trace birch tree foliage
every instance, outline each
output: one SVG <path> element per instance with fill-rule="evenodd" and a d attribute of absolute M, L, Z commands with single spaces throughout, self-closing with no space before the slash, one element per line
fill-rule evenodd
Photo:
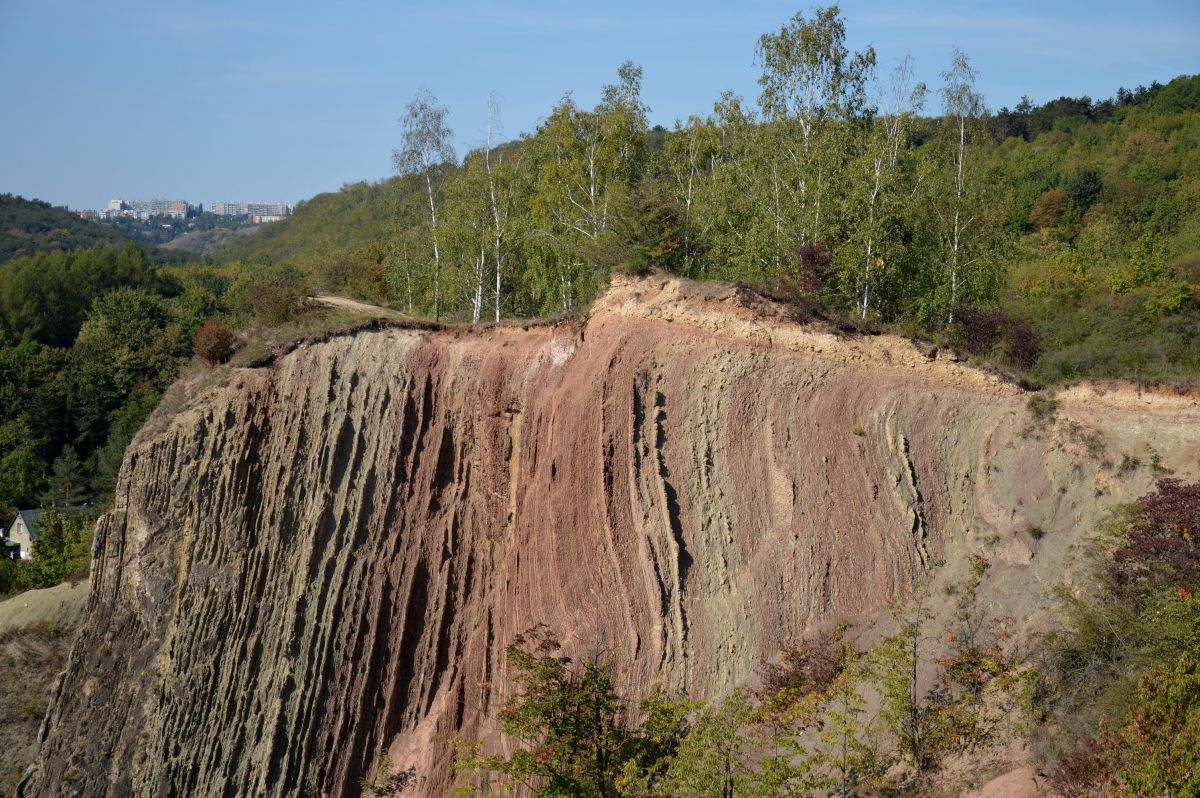
<path fill-rule="evenodd" d="M 886 83 L 880 79 L 873 80 L 879 113 L 866 121 L 862 128 L 863 141 L 855 160 L 852 190 L 848 193 L 854 206 L 848 209 L 847 216 L 857 221 L 846 230 L 848 241 L 846 262 L 850 273 L 847 288 L 854 289 L 856 314 L 864 320 L 873 312 L 877 317 L 890 318 L 893 314 L 893 304 L 904 285 L 907 270 L 914 266 L 909 257 L 912 253 L 910 224 L 913 192 L 923 178 L 922 169 L 913 168 L 910 133 L 916 117 L 925 105 L 926 84 L 913 82 L 913 59 L 907 57 L 896 65 Z"/>
<path fill-rule="evenodd" d="M 424 176 L 419 174 L 407 174 L 399 179 L 388 196 L 389 236 L 384 256 L 385 277 L 391 297 L 409 314 L 423 313 L 432 305 L 432 271 L 429 267 L 429 255 L 431 248 L 428 223 L 429 219 Z"/>
<path fill-rule="evenodd" d="M 611 268 L 619 264 L 622 253 L 618 234 L 619 222 L 632 212 L 633 187 L 641 177 L 646 155 L 646 107 L 640 100 L 642 69 L 628 61 L 618 69 L 618 82 L 604 88 L 601 102 L 591 111 L 580 108 L 568 93 L 534 136 L 528 142 L 538 175 L 530 206 L 543 265 L 554 263 L 550 270 L 557 272 L 557 286 L 542 285 L 544 295 L 559 293 L 563 312 L 573 308 L 580 296 L 589 295 Z"/>
<path fill-rule="evenodd" d="M 520 184 L 517 179 L 520 169 L 519 149 L 514 151 L 516 157 L 507 157 L 503 150 L 496 151 L 495 140 L 499 127 L 499 106 L 494 93 L 489 97 L 487 131 L 483 152 L 483 160 L 487 175 L 489 208 L 491 212 L 491 240 L 493 263 L 493 301 L 494 321 L 499 322 L 501 318 L 506 279 L 506 255 L 513 249 L 516 226 L 513 221 L 515 204 Z"/>
<path fill-rule="evenodd" d="M 743 280 L 764 285 L 769 276 L 774 251 L 772 234 L 775 222 L 760 212 L 769 191 L 769 182 L 760 151 L 764 145 L 760 126 L 752 109 L 747 108 L 742 98 L 726 91 L 715 105 L 712 120 L 719 142 L 717 151 L 712 157 L 708 178 L 700 184 L 696 205 L 698 225 L 707 230 L 707 275 L 717 279 Z"/>
<path fill-rule="evenodd" d="M 441 273 L 442 263 L 438 231 L 438 206 L 440 202 L 442 166 L 455 163 L 456 157 L 451 141 L 452 133 L 446 122 L 449 111 L 426 89 L 421 87 L 413 101 L 409 103 L 401 120 L 403 135 L 403 146 L 393 152 L 393 165 L 398 174 L 420 174 L 424 179 L 429 209 L 429 226 L 432 255 L 433 287 L 433 309 L 435 320 L 441 317 Z"/>
<path fill-rule="evenodd" d="M 486 134 L 483 145 L 469 153 L 446 186 L 443 233 L 453 294 L 447 298 L 447 310 L 461 317 L 469 317 L 473 324 L 488 318 L 499 322 L 505 305 L 511 309 L 514 296 L 521 288 L 513 278 L 513 262 L 521 237 L 518 233 L 522 226 L 522 209 L 527 203 L 527 176 L 523 175 L 520 146 L 498 145 L 498 108 L 494 98 L 489 99 Z"/>
<path fill-rule="evenodd" d="M 674 134 L 666 140 L 664 160 L 669 178 L 669 194 L 678 210 L 678 219 L 681 236 L 683 271 L 687 276 L 703 277 L 706 269 L 706 259 L 696 256 L 703 248 L 712 222 L 700 213 L 699 206 L 705 182 L 711 179 L 713 169 L 720 152 L 720 132 L 712 120 L 693 116 L 685 123 L 676 120 Z"/>
<path fill-rule="evenodd" d="M 945 187 L 942 216 L 947 254 L 947 269 L 945 305 L 947 324 L 953 324 L 955 306 L 982 286 L 972 284 L 973 273 L 980 264 L 979 249 L 972 237 L 978 218 L 979 208 L 974 195 L 973 173 L 976 168 L 975 138 L 979 120 L 986 110 L 983 97 L 974 89 L 978 73 L 971 65 L 969 58 L 962 50 L 955 47 L 950 67 L 941 74 L 944 84 L 941 93 L 943 108 L 943 142 L 950 164 L 949 185 Z"/>
<path fill-rule="evenodd" d="M 492 287 L 491 272 L 494 232 L 489 175 L 483 152 L 474 152 L 468 155 L 453 181 L 446 187 L 444 220 L 442 236 L 445 246 L 447 298 L 447 311 L 464 310 L 474 325 L 480 322 L 491 297 Z"/>
<path fill-rule="evenodd" d="M 759 81 L 762 91 L 759 100 L 766 121 L 776 123 L 789 131 L 778 149 L 770 150 L 773 157 L 778 159 L 777 179 L 786 183 L 796 218 L 795 244 L 822 240 L 828 213 L 824 199 L 837 189 L 848 127 L 836 122 L 854 118 L 866 106 L 865 81 L 877 58 L 872 47 L 852 54 L 845 45 L 845 23 L 837 6 L 814 8 L 811 20 L 798 13 L 776 33 L 765 34 L 759 39 L 756 54 L 763 70 Z"/>

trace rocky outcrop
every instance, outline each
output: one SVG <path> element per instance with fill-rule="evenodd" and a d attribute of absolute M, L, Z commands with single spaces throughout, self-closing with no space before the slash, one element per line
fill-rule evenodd
<path fill-rule="evenodd" d="M 576 653 L 603 646 L 634 691 L 661 683 L 712 696 L 751 678 L 758 663 L 805 630 L 834 618 L 869 618 L 968 550 L 987 550 L 1001 565 L 986 590 L 998 602 L 1028 602 L 1023 621 L 1037 618 L 1047 587 L 1060 581 L 1070 539 L 1112 503 L 1145 490 L 1153 476 L 1146 467 L 1119 475 L 1110 461 L 1154 446 L 1160 465 L 1194 470 L 1200 447 L 1200 413 L 1193 399 L 1079 391 L 1065 398 L 1056 420 L 1032 421 L 1019 388 L 891 337 L 845 338 L 791 323 L 778 308 L 732 289 L 657 279 L 617 283 L 582 324 L 461 330 L 381 329 L 304 344 L 264 366 L 194 374 L 173 389 L 126 455 L 114 508 L 98 525 L 88 614 L 47 722 L 40 763 L 25 782 L 23 795 L 354 795 L 382 750 L 397 769 L 415 768 L 417 796 L 447 793 L 452 735 L 494 736 L 496 695 L 485 686 L 505 683 L 504 649 L 520 631 L 544 622 Z"/>

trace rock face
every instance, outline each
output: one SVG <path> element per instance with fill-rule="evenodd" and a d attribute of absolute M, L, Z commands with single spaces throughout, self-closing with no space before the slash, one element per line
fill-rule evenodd
<path fill-rule="evenodd" d="M 355 795 L 383 749 L 396 769 L 416 769 L 415 796 L 448 793 L 452 735 L 493 736 L 497 698 L 480 684 L 506 682 L 504 650 L 516 634 L 540 622 L 557 631 L 569 653 L 605 647 L 626 684 L 643 691 L 659 680 L 699 695 L 717 695 L 748 678 L 781 645 L 832 618 L 868 618 L 974 546 L 997 547 L 996 597 L 1059 581 L 1069 533 L 1150 484 L 1148 468 L 1122 478 L 1103 460 L 1155 446 L 1162 464 L 1194 470 L 1200 447 L 1200 411 L 1191 399 L 1077 392 L 1064 398 L 1057 421 L 1032 422 L 1020 390 L 962 364 L 928 356 L 898 337 L 844 339 L 790 323 L 777 308 L 728 288 L 659 280 L 618 282 L 582 324 L 481 331 L 385 329 L 300 346 L 265 366 L 196 374 L 174 388 L 126 455 L 115 507 L 99 524 L 88 612 L 44 731 L 41 761 L 22 787 L 27 796 Z"/>

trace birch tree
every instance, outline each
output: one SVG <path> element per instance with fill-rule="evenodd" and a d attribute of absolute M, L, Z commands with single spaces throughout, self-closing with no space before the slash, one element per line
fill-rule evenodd
<path fill-rule="evenodd" d="M 509 207 L 507 194 L 508 184 L 503 155 L 493 156 L 494 137 L 499 123 L 499 108 L 494 93 L 489 97 L 487 131 L 484 149 L 484 160 L 488 181 L 488 191 L 493 224 L 492 233 L 493 262 L 495 271 L 494 294 L 494 321 L 499 322 L 501 318 L 503 261 L 504 249 L 509 217 Z"/>
<path fill-rule="evenodd" d="M 871 306 L 872 290 L 882 279 L 886 265 L 885 252 L 889 226 L 889 200 L 904 202 L 904 198 L 897 196 L 901 152 L 907 145 L 908 131 L 914 115 L 924 107 L 926 88 L 922 82 L 912 86 L 913 64 L 912 56 L 908 56 L 891 72 L 890 91 L 880 90 L 884 113 L 870 125 L 866 150 L 867 180 L 865 217 L 859 227 L 864 238 L 861 289 L 858 307 L 859 318 L 865 319 Z"/>
<path fill-rule="evenodd" d="M 774 218 L 762 211 L 767 202 L 769 178 L 764 155 L 763 126 L 741 98 L 732 92 L 725 92 L 715 104 L 711 121 L 717 139 L 715 151 L 710 155 L 707 178 L 700 184 L 696 202 L 696 214 L 700 225 L 708 231 L 708 251 L 704 271 L 708 277 L 767 284 L 776 268 L 776 240 Z"/>
<path fill-rule="evenodd" d="M 404 303 L 407 313 L 413 314 L 416 307 L 422 304 L 426 286 L 425 282 L 430 273 L 421 254 L 427 249 L 427 226 L 421 221 L 428 216 L 423 176 L 415 174 L 409 174 L 393 181 L 393 188 L 388 197 L 389 232 L 385 257 L 387 283 L 392 297 Z"/>
<path fill-rule="evenodd" d="M 853 117 L 865 106 L 865 81 L 876 60 L 873 48 L 851 54 L 845 44 L 845 25 L 838 7 L 816 8 L 810 21 L 799 12 L 776 33 L 764 34 L 758 41 L 756 56 L 763 69 L 759 82 L 762 90 L 759 101 L 766 120 L 798 135 L 787 135 L 767 153 L 775 173 L 773 195 L 777 207 L 785 196 L 794 204 L 797 244 L 821 240 L 824 199 L 836 185 L 841 156 L 845 151 L 846 125 L 830 124 Z M 784 162 L 789 165 L 785 188 Z"/>
<path fill-rule="evenodd" d="M 604 88 L 601 102 L 592 112 L 580 109 L 568 93 L 530 142 L 537 162 L 538 179 L 531 205 L 543 244 L 540 249 L 546 261 L 555 263 L 562 311 L 571 310 L 582 287 L 576 283 L 582 279 L 588 281 L 587 290 L 596 287 L 602 274 L 617 263 L 622 253 L 616 240 L 616 220 L 629 213 L 630 188 L 641 176 L 645 156 L 646 108 L 640 101 L 642 69 L 628 61 L 618 69 L 619 82 Z"/>
<path fill-rule="evenodd" d="M 702 236 L 706 231 L 703 225 L 698 224 L 697 203 L 701 190 L 701 184 L 710 173 L 719 147 L 718 132 L 710 121 L 692 115 L 685 125 L 677 120 L 674 133 L 666 142 L 665 161 L 670 175 L 674 198 L 682 210 L 681 228 L 682 234 L 684 273 L 696 277 L 695 255 L 697 234 Z M 697 273 L 703 277 L 706 265 L 702 262 Z"/>
<path fill-rule="evenodd" d="M 960 293 L 960 278 L 964 263 L 964 234 L 974 220 L 967 206 L 967 160 L 971 128 L 974 121 L 984 113 L 984 98 L 973 88 L 979 73 L 971 66 L 968 56 L 961 50 L 955 47 L 950 68 L 941 74 L 945 84 L 941 91 L 944 112 L 951 136 L 950 144 L 953 173 L 952 200 L 950 210 L 951 221 L 947 233 L 949 256 L 949 301 L 947 313 L 947 324 L 953 324 L 954 308 Z"/>
<path fill-rule="evenodd" d="M 447 262 L 453 265 L 453 273 L 446 282 L 456 289 L 451 295 L 451 302 L 465 302 L 471 308 L 471 324 L 478 324 L 482 318 L 489 279 L 487 274 L 488 252 L 493 242 L 494 228 L 489 196 L 490 181 L 483 151 L 476 151 L 469 154 L 446 190 L 443 233 L 445 242 Z"/>
<path fill-rule="evenodd" d="M 446 123 L 448 109 L 440 104 L 435 96 L 422 87 L 401 118 L 403 134 L 403 146 L 393 152 L 393 163 L 398 174 L 417 174 L 423 176 L 428 200 L 433 262 L 433 308 L 435 320 L 440 320 L 442 299 L 442 262 L 438 233 L 438 198 L 441 168 L 457 160 L 451 141 L 452 132 Z"/>

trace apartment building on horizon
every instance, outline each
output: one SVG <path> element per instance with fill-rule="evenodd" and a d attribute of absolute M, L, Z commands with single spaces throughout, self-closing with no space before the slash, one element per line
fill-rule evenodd
<path fill-rule="evenodd" d="M 266 217 L 262 220 L 268 220 L 272 221 L 290 216 L 292 209 L 287 203 L 279 202 L 231 202 L 217 201 L 210 204 L 210 212 L 223 216 L 239 216 Z"/>
<path fill-rule="evenodd" d="M 128 216 L 144 220 L 156 216 L 167 216 L 182 219 L 197 215 L 203 212 L 203 205 L 193 205 L 184 200 L 173 200 L 158 198 L 146 200 L 130 200 L 115 198 L 109 201 L 105 209 L 96 214 L 101 218 L 111 218 L 121 216 Z"/>

